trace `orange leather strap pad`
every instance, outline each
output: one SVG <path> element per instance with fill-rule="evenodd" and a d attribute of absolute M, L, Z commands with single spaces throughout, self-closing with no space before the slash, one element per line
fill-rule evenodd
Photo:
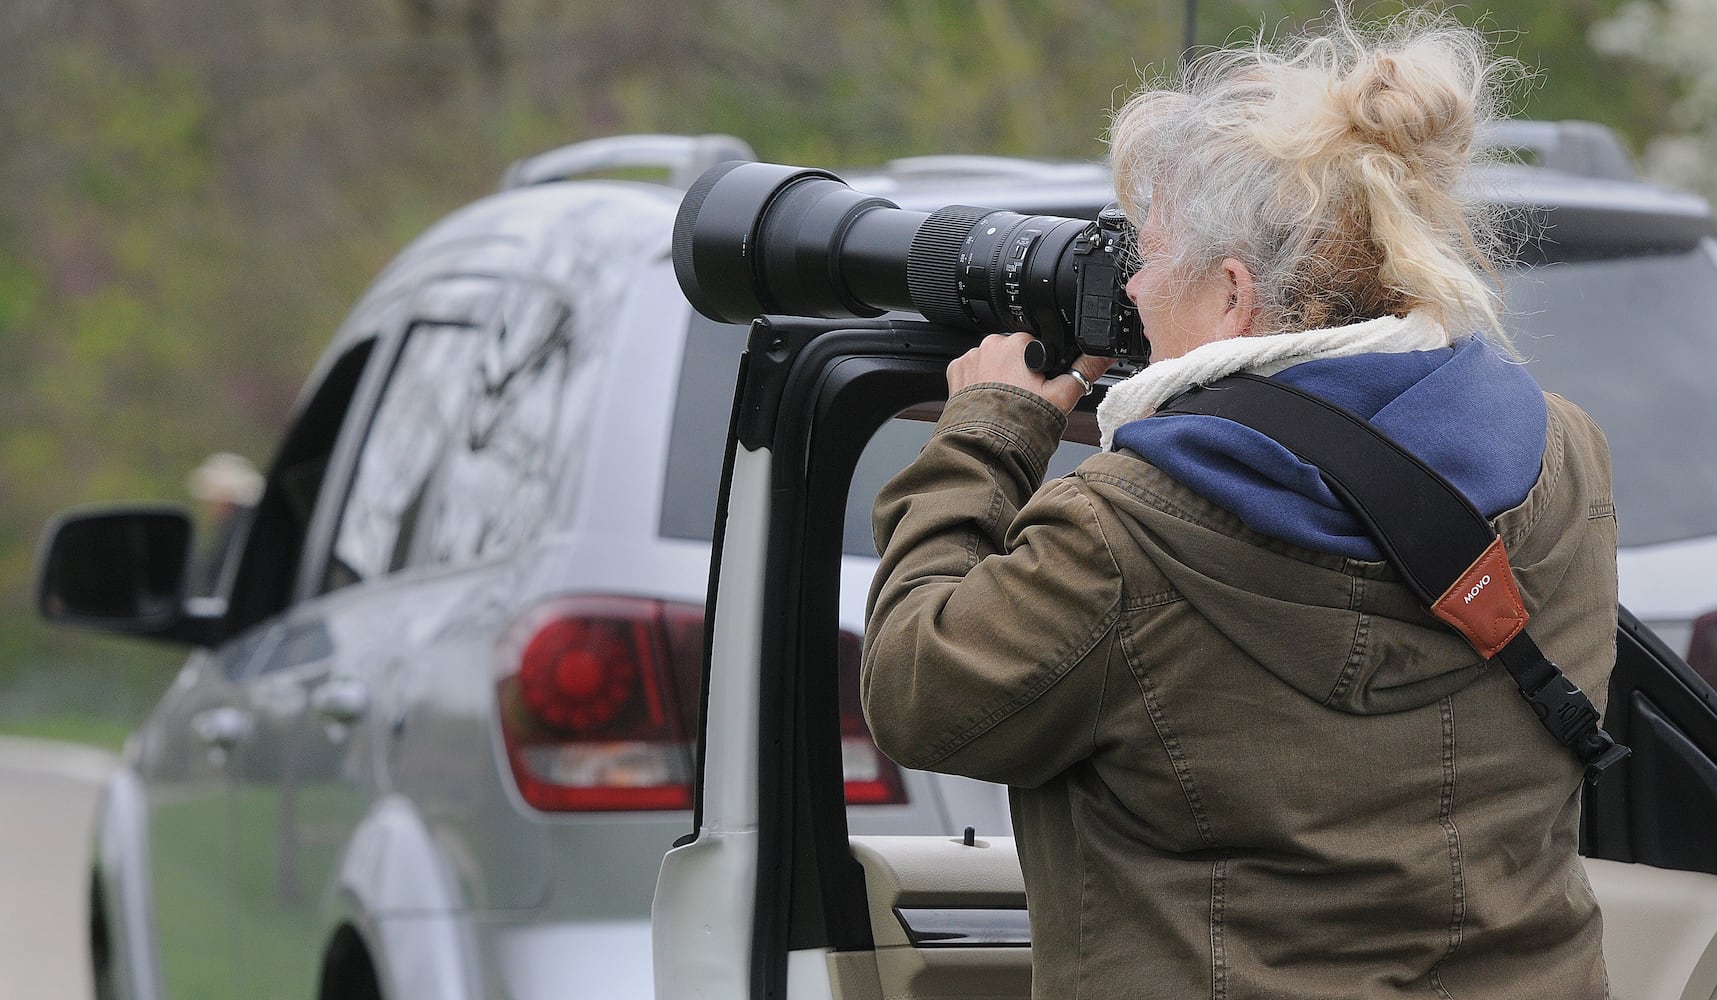
<path fill-rule="evenodd" d="M 1502 539 L 1499 535 L 1480 556 L 1430 607 L 1434 614 L 1457 629 L 1483 658 L 1491 659 L 1526 627 L 1528 616 L 1510 567 Z"/>

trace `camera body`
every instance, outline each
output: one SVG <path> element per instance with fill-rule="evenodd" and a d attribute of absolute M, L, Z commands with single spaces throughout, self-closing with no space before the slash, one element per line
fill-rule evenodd
<path fill-rule="evenodd" d="M 1077 240 L 1073 251 L 1079 297 L 1073 314 L 1073 342 L 1079 353 L 1116 358 L 1143 367 L 1150 361 L 1150 345 L 1144 336 L 1138 312 L 1125 287 L 1136 268 L 1128 265 L 1137 259 L 1137 232 L 1117 205 L 1104 208 L 1097 218 Z M 1077 354 L 1067 357 L 1062 367 L 1069 366 Z"/>
<path fill-rule="evenodd" d="M 1111 205 L 1095 221 L 1025 214 L 956 204 L 928 213 L 903 210 L 885 199 L 857 192 L 828 171 L 765 163 L 731 162 L 710 169 L 691 186 L 681 205 L 674 228 L 673 257 L 676 275 L 694 309 L 719 322 L 744 322 L 766 313 L 828 318 L 878 315 L 891 310 L 915 311 L 934 323 L 979 334 L 1026 331 L 1037 338 L 1026 358 L 1035 370 L 1050 374 L 1065 372 L 1080 354 L 1109 357 L 1143 367 L 1151 349 L 1125 289 L 1137 236 L 1123 214 Z"/>

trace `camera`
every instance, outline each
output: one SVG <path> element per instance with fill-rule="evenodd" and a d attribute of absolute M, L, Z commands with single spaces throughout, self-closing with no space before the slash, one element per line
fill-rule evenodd
<path fill-rule="evenodd" d="M 1034 370 L 1048 374 L 1064 373 L 1081 353 L 1145 365 L 1151 350 L 1126 289 L 1137 236 L 1121 211 L 1112 204 L 1092 220 L 1026 215 L 998 209 L 953 205 L 928 213 L 904 210 L 888 200 L 856 191 L 828 170 L 737 160 L 710 168 L 689 187 L 674 223 L 672 256 L 677 279 L 694 309 L 717 322 L 745 322 L 764 314 L 827 318 L 878 316 L 890 310 L 915 311 L 936 324 L 977 333 L 1026 331 L 1036 336 L 1026 359 Z"/>

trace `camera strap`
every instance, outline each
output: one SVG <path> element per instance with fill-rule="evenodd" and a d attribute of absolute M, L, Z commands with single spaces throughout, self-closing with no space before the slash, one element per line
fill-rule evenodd
<path fill-rule="evenodd" d="M 1364 526 L 1395 569 L 1431 613 L 1461 634 L 1482 658 L 1501 661 L 1546 730 L 1585 764 L 1588 783 L 1631 753 L 1601 728 L 1601 719 L 1590 699 L 1544 654 L 1526 631 L 1528 617 L 1500 536 L 1464 494 L 1408 450 L 1358 415 L 1296 387 L 1252 374 L 1238 374 L 1193 389 L 1166 403 L 1155 415 L 1198 414 L 1222 417 L 1257 430 L 1321 471 L 1322 478 Z"/>

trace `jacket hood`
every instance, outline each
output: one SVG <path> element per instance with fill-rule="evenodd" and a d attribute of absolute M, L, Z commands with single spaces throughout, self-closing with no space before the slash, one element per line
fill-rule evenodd
<path fill-rule="evenodd" d="M 1447 348 L 1320 359 L 1288 368 L 1271 377 L 1312 393 L 1360 415 L 1439 472 L 1490 518 L 1518 504 L 1537 478 L 1545 444 L 1546 409 L 1540 389 L 1525 370 L 1476 337 Z M 1382 554 L 1360 523 L 1326 485 L 1317 470 L 1263 434 L 1220 417 L 1182 414 L 1135 420 L 1116 430 L 1115 445 L 1130 449 L 1263 534 L 1320 551 L 1374 560 Z"/>
<path fill-rule="evenodd" d="M 1466 686 L 1487 666 L 1464 640 L 1423 608 L 1312 467 L 1250 429 L 1216 417 L 1177 415 L 1138 420 L 1117 430 L 1116 443 L 1135 450 L 1151 464 L 1141 476 L 1136 460 L 1107 454 L 1088 464 L 1087 483 L 1108 497 L 1169 584 L 1228 641 L 1302 695 L 1347 713 L 1380 714 L 1422 707 Z M 1532 607 L 1529 580 L 1556 579 L 1556 546 L 1528 537 L 1557 477 L 1542 474 L 1560 454 L 1551 455 L 1546 443 L 1564 434 L 1529 375 L 1477 339 L 1442 350 L 1319 360 L 1272 376 L 1328 398 L 1371 420 L 1461 488 L 1485 514 L 1499 520 L 1514 569 Z"/>

